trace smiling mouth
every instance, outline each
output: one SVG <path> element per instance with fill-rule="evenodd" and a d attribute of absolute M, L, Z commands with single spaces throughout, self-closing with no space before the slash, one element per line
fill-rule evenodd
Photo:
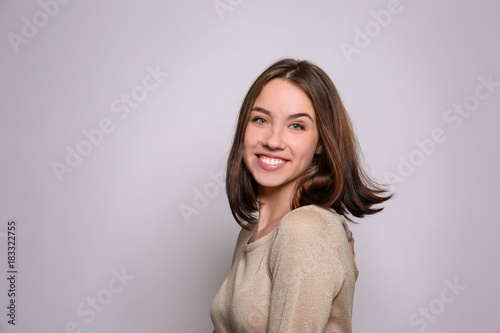
<path fill-rule="evenodd" d="M 286 160 L 274 158 L 272 158 L 264 156 L 258 156 L 259 159 L 264 163 L 268 165 L 274 166 L 282 164 L 286 162 Z"/>

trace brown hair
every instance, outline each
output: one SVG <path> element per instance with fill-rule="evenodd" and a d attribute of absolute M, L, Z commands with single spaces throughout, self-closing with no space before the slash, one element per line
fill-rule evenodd
<path fill-rule="evenodd" d="M 382 211 L 382 207 L 371 207 L 392 197 L 382 187 L 367 176 L 360 163 L 358 152 L 358 144 L 348 114 L 332 81 L 322 69 L 310 62 L 291 59 L 283 59 L 270 66 L 255 80 L 245 97 L 240 110 L 233 142 L 228 159 L 226 174 L 226 191 L 233 216 L 240 225 L 246 228 L 246 223 L 252 223 L 258 210 L 257 193 L 257 184 L 243 161 L 243 144 L 245 131 L 254 102 L 265 85 L 272 79 L 279 78 L 288 80 L 304 91 L 312 101 L 316 114 L 319 137 L 319 143 L 322 148 L 319 154 L 315 154 L 311 165 L 297 181 L 291 205 L 293 209 L 306 205 L 313 204 L 326 208 L 331 207 L 338 213 L 349 219 L 348 214 L 358 217 Z"/>

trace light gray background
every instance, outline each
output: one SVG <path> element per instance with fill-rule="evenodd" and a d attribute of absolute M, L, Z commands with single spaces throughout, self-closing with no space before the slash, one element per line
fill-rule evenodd
<path fill-rule="evenodd" d="M 0 150 L 0 268 L 0 332 L 65 332 L 65 324 L 72 322 L 83 332 L 209 332 L 212 328 L 209 316 L 210 303 L 228 272 L 238 229 L 228 210 L 225 194 L 213 175 L 222 173 L 240 104 L 251 83 L 264 68 L 283 56 L 309 59 L 327 71 L 338 88 L 355 125 L 368 169 L 374 177 L 384 182 L 388 171 L 399 176 L 392 187 L 397 193 L 382 213 L 351 226 L 356 239 L 357 261 L 361 272 L 356 287 L 353 323 L 355 332 L 498 332 L 500 289 L 498 191 L 500 184 L 498 146 L 500 87 L 496 87 L 455 130 L 444 117 L 454 104 L 471 103 L 480 77 L 500 82 L 499 0 L 459 1 L 400 0 L 399 12 L 379 32 L 371 12 L 386 9 L 392 1 L 259 1 L 219 0 L 227 9 L 219 15 L 212 1 L 72 1 L 61 5 L 45 23 L 38 1 L 0 1 Z M 65 164 L 66 145 L 74 149 L 86 138 L 81 131 L 96 129 L 103 119 L 109 119 L 114 129 L 59 182 L 52 163 Z M 17 326 L 7 324 L 7 223 L 11 218 L 17 221 Z M 114 100 L 139 89 L 148 67 L 170 73 L 123 119 L 111 109 Z M 341 50 L 341 43 L 354 44 L 356 29 L 372 28 L 368 45 L 348 59 Z M 10 32 L 22 37 L 23 17 L 33 24 L 34 14 L 40 26 L 37 33 L 15 48 L 9 40 Z M 415 141 L 429 140 L 435 128 L 440 128 L 446 138 L 424 156 Z M 77 307 L 89 310 L 92 297 L 106 304 L 94 316 L 78 314 Z M 411 172 L 400 166 L 411 157 L 419 164 Z M 124 270 L 130 279 L 123 287 L 114 275 Z M 432 320 L 418 314 L 421 308 L 431 307 Z M 197 211 L 185 219 L 180 211 L 188 206 Z M 454 295 L 446 283 L 466 286 Z"/>

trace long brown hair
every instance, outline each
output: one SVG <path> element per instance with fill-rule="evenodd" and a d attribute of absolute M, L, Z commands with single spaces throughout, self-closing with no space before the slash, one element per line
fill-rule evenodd
<path fill-rule="evenodd" d="M 253 222 L 258 211 L 257 192 L 257 184 L 243 161 L 243 144 L 245 131 L 254 102 L 265 85 L 272 79 L 281 78 L 290 81 L 305 92 L 311 100 L 315 110 L 319 135 L 319 143 L 322 148 L 319 154 L 315 154 L 311 165 L 297 181 L 291 204 L 292 209 L 311 204 L 333 209 L 350 220 L 348 214 L 357 217 L 361 217 L 381 211 L 383 207 L 372 207 L 383 202 L 392 196 L 380 185 L 367 176 L 360 163 L 358 144 L 348 114 L 332 81 L 322 69 L 310 62 L 291 59 L 283 59 L 270 66 L 255 80 L 245 97 L 240 110 L 233 142 L 228 159 L 226 174 L 226 191 L 233 216 L 240 225 L 246 228 L 246 224 Z"/>

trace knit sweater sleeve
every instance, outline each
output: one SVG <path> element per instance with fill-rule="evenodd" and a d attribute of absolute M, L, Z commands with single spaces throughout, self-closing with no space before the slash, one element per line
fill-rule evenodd
<path fill-rule="evenodd" d="M 352 256 L 348 242 L 346 232 L 340 221 L 341 217 L 337 216 L 339 221 L 332 221 L 317 209 L 297 209 L 288 215 L 281 222 L 271 250 L 270 265 L 270 274 L 272 281 L 272 290 L 270 303 L 269 332 L 324 332 L 329 320 L 335 315 L 335 308 L 332 312 L 332 303 L 342 287 L 347 275 L 352 274 L 347 271 L 353 267 L 345 267 L 345 256 Z M 333 318 L 333 320 L 342 320 L 342 318 Z"/>

